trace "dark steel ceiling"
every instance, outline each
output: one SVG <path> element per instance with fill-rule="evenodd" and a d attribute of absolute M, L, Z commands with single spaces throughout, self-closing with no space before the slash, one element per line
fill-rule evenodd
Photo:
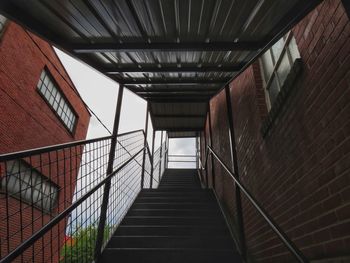
<path fill-rule="evenodd" d="M 151 103 L 151 116 L 155 129 L 173 130 L 201 130 L 204 126 L 207 107 L 202 107 L 230 81 L 249 65 L 260 54 L 270 46 L 318 4 L 321 0 L 168 0 L 104 0 L 100 1 L 88 0 L 0 0 L 0 12 L 13 19 L 72 55 L 90 65 Z M 202 112 L 195 111 L 178 113 L 170 104 L 180 102 L 182 106 L 197 103 L 201 104 Z M 159 117 L 153 111 L 160 103 L 168 110 Z"/>

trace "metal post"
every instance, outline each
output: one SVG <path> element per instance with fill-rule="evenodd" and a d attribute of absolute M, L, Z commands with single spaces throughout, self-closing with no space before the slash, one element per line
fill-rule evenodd
<path fill-rule="evenodd" d="M 141 180 L 141 189 L 145 188 L 144 187 L 144 181 L 145 163 L 145 159 L 147 151 L 146 146 L 147 148 L 147 139 L 148 131 L 149 107 L 149 103 L 147 102 L 146 114 L 145 123 L 145 130 L 144 137 L 145 135 L 144 142 L 143 160 L 142 163 Z"/>
<path fill-rule="evenodd" d="M 232 105 L 231 102 L 230 89 L 228 85 L 225 86 L 227 114 L 229 125 L 229 136 L 230 142 L 231 160 L 232 168 L 238 180 L 240 178 L 239 173 L 237 157 L 235 138 L 233 119 Z M 239 187 L 235 182 L 235 194 L 237 213 L 237 223 L 240 242 L 241 253 L 244 260 L 246 259 L 246 245 L 244 229 L 243 215 L 242 211 L 241 192 Z"/>
<path fill-rule="evenodd" d="M 209 137 L 210 141 L 209 146 L 213 148 L 212 130 L 211 120 L 210 103 L 208 103 L 209 126 Z M 211 164 L 212 182 L 212 186 L 214 190 L 215 188 L 215 175 L 214 158 L 212 154 L 211 157 Z"/>
<path fill-rule="evenodd" d="M 168 162 L 169 148 L 169 141 L 168 132 L 166 135 L 166 141 L 165 139 L 166 143 L 166 148 L 167 146 L 166 150 L 165 165 L 166 170 L 168 167 Z"/>
<path fill-rule="evenodd" d="M 208 175 L 208 162 L 207 160 L 203 160 L 205 161 L 205 180 L 206 188 L 209 188 Z M 204 149 L 205 157 L 206 159 L 207 151 L 207 139 L 206 128 L 204 128 L 204 141 L 205 145 Z"/>
<path fill-rule="evenodd" d="M 168 166 L 167 161 L 169 148 L 168 139 L 168 134 L 166 131 L 165 142 L 165 155 L 164 162 L 165 168 L 167 168 L 167 164 Z"/>
<path fill-rule="evenodd" d="M 196 168 L 198 171 L 199 167 L 199 158 L 198 160 L 199 156 L 199 142 L 198 144 L 199 140 L 199 138 L 197 135 L 196 140 Z"/>
<path fill-rule="evenodd" d="M 156 132 L 153 128 L 152 144 L 152 157 L 151 161 L 152 159 L 151 164 L 151 174 L 150 189 L 152 189 L 153 181 L 153 175 L 154 159 L 154 151 L 155 135 Z"/>
<path fill-rule="evenodd" d="M 161 137 L 160 148 L 160 152 L 159 167 L 159 174 L 158 181 L 159 183 L 161 178 L 162 162 L 162 150 L 163 146 L 162 148 L 163 142 L 163 131 L 161 131 Z"/>
<path fill-rule="evenodd" d="M 98 229 L 97 233 L 95 251 L 95 258 L 96 262 L 98 261 L 100 256 L 103 243 L 104 232 L 107 214 L 109 196 L 111 184 L 111 178 L 105 182 L 103 196 L 101 207 L 100 220 L 98 225 Z M 121 109 L 124 87 L 123 85 L 120 85 L 119 88 L 116 109 L 114 123 L 110 149 L 107 169 L 106 172 L 107 176 L 113 172 L 113 163 L 114 161 L 117 142 L 117 138 L 119 126 Z"/>

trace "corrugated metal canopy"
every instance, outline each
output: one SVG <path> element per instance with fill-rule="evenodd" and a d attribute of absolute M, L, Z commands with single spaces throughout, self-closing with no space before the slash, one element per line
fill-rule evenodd
<path fill-rule="evenodd" d="M 172 103 L 181 103 L 180 108 L 196 102 L 204 104 L 256 58 L 318 4 L 321 0 L 235 0 L 137 0 L 104 0 L 100 1 L 86 0 L 1 0 L 0 5 L 0 12 L 27 27 L 67 52 L 90 65 L 145 99 L 151 102 L 152 120 L 155 128 L 176 131 L 203 129 L 207 107 L 199 107 L 204 111 L 198 112 L 191 111 L 179 113 L 173 108 Z M 158 106 L 165 110 L 160 116 L 156 116 Z M 188 115 L 193 117 L 184 117 L 179 115 Z"/>

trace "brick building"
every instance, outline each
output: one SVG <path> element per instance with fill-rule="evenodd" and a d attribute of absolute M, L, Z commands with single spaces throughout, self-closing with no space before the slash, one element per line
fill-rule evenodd
<path fill-rule="evenodd" d="M 71 80 L 51 45 L 1 16 L 0 18 L 0 154 L 8 153 L 85 139 L 89 123 L 90 115 Z M 70 173 L 64 168 L 65 164 L 60 154 L 56 152 L 50 155 L 31 158 L 20 159 L 14 162 L 7 162 L 6 167 L 1 167 L 1 183 L 0 202 L 1 214 L 0 218 L 1 248 L 0 254 L 6 254 L 40 228 L 56 214 L 60 212 L 67 203 L 71 203 L 74 191 L 79 162 L 70 167 Z M 64 240 L 65 226 L 63 220 L 50 234 L 46 235 L 41 244 L 44 248 L 46 240 L 52 240 L 56 247 L 54 250 L 45 249 L 45 255 L 36 256 L 36 260 L 46 261 L 50 257 L 53 263 L 58 261 L 57 248 L 61 246 Z M 39 250 L 33 249 L 19 259 L 27 258 L 33 254 L 37 254 Z M 11 215 L 11 223 L 6 217 L 6 213 Z M 71 187 L 65 187 L 63 180 Z M 56 159 L 55 168 L 51 163 Z M 79 149 L 74 153 L 79 157 Z M 39 161 L 41 169 L 37 168 Z M 10 236 L 9 240 L 3 237 Z M 5 184 L 8 190 L 5 192 Z M 8 176 L 4 176 L 5 171 Z"/>
<path fill-rule="evenodd" d="M 349 255 L 350 241 L 350 65 L 350 28 L 349 15 L 346 10 L 348 3 L 337 0 L 328 0 L 323 2 L 279 41 L 258 60 L 235 79 L 230 85 L 239 171 L 243 183 L 267 211 L 310 260 L 339 259 L 333 262 L 349 262 L 339 260 Z M 258 262 L 290 262 L 292 257 L 249 202 L 242 196 L 244 222 L 247 246 L 251 259 Z M 227 164 L 231 164 L 225 92 L 223 91 L 210 101 L 210 114 L 211 120 L 206 122 L 206 141 L 202 135 L 202 148 L 205 141 L 210 142 L 210 131 L 212 138 L 211 144 Z M 235 214 L 234 189 L 232 180 L 220 165 L 214 161 L 215 190 L 234 222 Z M 211 185 L 213 175 L 210 162 L 208 171 Z"/>

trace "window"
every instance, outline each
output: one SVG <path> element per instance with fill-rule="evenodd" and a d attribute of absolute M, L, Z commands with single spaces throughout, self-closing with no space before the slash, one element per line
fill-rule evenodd
<path fill-rule="evenodd" d="M 5 16 L 4 18 L 4 16 L 0 15 L 0 37 L 1 35 L 1 34 L 5 26 L 7 20 Z"/>
<path fill-rule="evenodd" d="M 56 86 L 48 72 L 44 69 L 41 74 L 37 87 L 39 92 L 56 113 L 61 120 L 70 132 L 73 132 L 76 123 L 77 117 L 61 91 Z"/>
<path fill-rule="evenodd" d="M 54 207 L 57 202 L 58 192 L 58 187 L 53 184 L 47 177 L 45 177 L 25 162 L 21 160 L 7 162 L 6 171 L 6 176 L 3 177 L 1 181 L 1 188 L 6 189 L 9 194 L 22 199 L 24 202 L 32 204 L 37 207 L 45 211 L 51 211 Z"/>
<path fill-rule="evenodd" d="M 262 68 L 264 84 L 266 93 L 267 103 L 268 109 L 270 110 L 275 101 L 291 70 L 296 59 L 300 58 L 300 56 L 296 43 L 295 39 L 291 32 L 289 32 L 276 43 L 267 51 L 263 54 L 260 60 L 261 66 Z"/>

